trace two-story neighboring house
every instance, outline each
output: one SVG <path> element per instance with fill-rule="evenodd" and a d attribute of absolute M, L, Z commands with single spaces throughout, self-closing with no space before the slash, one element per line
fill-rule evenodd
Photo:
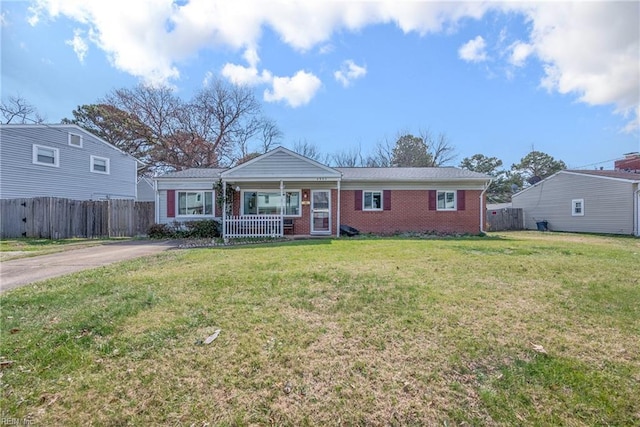
<path fill-rule="evenodd" d="M 40 125 L 10 125 L 0 125 L 0 199 L 32 198 L 37 197 L 54 197 L 78 200 L 137 199 L 137 168 L 142 165 L 140 161 L 109 143 L 76 125 L 68 124 Z"/>

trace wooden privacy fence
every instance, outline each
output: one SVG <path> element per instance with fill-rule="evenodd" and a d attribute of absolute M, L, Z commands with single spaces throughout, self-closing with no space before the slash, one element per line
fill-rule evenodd
<path fill-rule="evenodd" d="M 504 208 L 500 209 L 488 209 L 486 213 L 487 231 L 523 230 L 524 226 L 523 211 L 521 208 Z"/>
<path fill-rule="evenodd" d="M 91 238 L 108 237 L 130 237 L 147 234 L 150 225 L 154 223 L 154 202 L 137 202 L 129 200 L 82 201 L 58 198 L 42 197 L 25 199 L 6 199 L 0 200 L 0 238 L 27 237 L 57 239 L 77 237 Z"/>

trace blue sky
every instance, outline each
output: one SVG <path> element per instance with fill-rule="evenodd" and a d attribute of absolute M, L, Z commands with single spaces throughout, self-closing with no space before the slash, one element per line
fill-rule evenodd
<path fill-rule="evenodd" d="M 170 85 L 186 100 L 213 75 L 238 84 L 251 85 L 267 113 L 284 132 L 284 146 L 304 139 L 329 154 L 359 148 L 366 155 L 381 140 L 395 141 L 399 132 L 446 134 L 458 155 L 452 165 L 477 152 L 502 159 L 507 168 L 534 147 L 566 162 L 572 168 L 612 167 L 613 160 L 628 152 L 640 151 L 639 123 L 640 101 L 640 2 L 513 3 L 482 2 L 305 2 L 264 0 L 210 1 L 147 0 L 98 2 L 59 0 L 1 2 L 2 58 L 1 93 L 3 101 L 13 94 L 27 99 L 51 123 L 58 122 L 79 105 L 94 103 L 113 89 L 144 83 Z"/>

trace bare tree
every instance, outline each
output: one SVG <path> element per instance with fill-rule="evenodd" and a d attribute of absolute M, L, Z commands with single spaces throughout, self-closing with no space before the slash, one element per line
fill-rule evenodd
<path fill-rule="evenodd" d="M 238 146 L 257 135 L 260 131 L 261 122 L 258 118 L 261 114 L 261 106 L 250 89 L 244 86 L 235 86 L 216 79 L 213 83 L 199 92 L 190 104 L 191 116 L 191 125 L 195 131 L 211 144 L 211 151 L 217 154 L 219 159 L 226 159 L 226 163 L 231 164 L 237 160 Z"/>
<path fill-rule="evenodd" d="M 276 122 L 271 119 L 267 118 L 263 118 L 261 127 L 261 131 L 259 135 L 260 143 L 260 150 L 263 154 L 267 152 L 279 145 L 284 135 L 277 125 Z"/>
<path fill-rule="evenodd" d="M 436 167 L 441 167 L 453 161 L 458 156 L 455 152 L 455 148 L 451 143 L 445 133 L 439 133 L 435 138 L 429 130 L 424 131 L 420 130 L 420 136 L 427 146 L 427 152 L 431 158 L 431 163 L 427 166 Z"/>
<path fill-rule="evenodd" d="M 215 167 L 235 164 L 241 159 L 247 159 L 249 155 L 277 144 L 282 135 L 274 121 L 263 118 L 260 104 L 248 88 L 229 84 L 216 80 L 209 86 L 201 90 L 190 100 L 186 102 L 179 98 L 171 88 L 140 85 L 131 89 L 125 88 L 112 91 L 98 104 L 79 107 L 74 112 L 74 119 L 66 122 L 72 122 L 94 131 L 109 141 L 148 164 L 148 171 L 179 170 L 192 167 Z"/>
<path fill-rule="evenodd" d="M 320 152 L 319 148 L 315 144 L 311 143 L 305 139 L 302 139 L 294 142 L 292 149 L 295 152 L 303 156 L 316 161 L 321 162 L 325 156 Z"/>
<path fill-rule="evenodd" d="M 342 151 L 331 156 L 331 164 L 340 167 L 358 167 L 363 166 L 364 162 L 361 150 L 361 146 L 359 145 L 355 148 L 353 148 L 346 151 Z"/>
<path fill-rule="evenodd" d="M 45 118 L 40 115 L 37 110 L 36 107 L 29 103 L 26 99 L 19 95 L 12 95 L 8 97 L 7 102 L 3 101 L 0 105 L 0 112 L 4 118 L 3 123 L 8 124 L 14 123 L 19 124 L 34 123 L 39 124 L 44 122 Z"/>
<path fill-rule="evenodd" d="M 363 165 L 367 167 L 390 167 L 393 155 L 393 151 L 394 145 L 389 140 L 385 138 L 385 140 L 377 143 L 372 154 L 366 157 L 363 162 Z"/>

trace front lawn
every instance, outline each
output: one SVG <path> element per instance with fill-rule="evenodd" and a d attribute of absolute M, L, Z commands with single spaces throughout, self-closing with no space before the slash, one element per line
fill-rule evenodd
<path fill-rule="evenodd" d="M 10 239 L 0 239 L 0 261 L 5 261 L 13 259 L 43 255 L 86 247 L 94 246 L 116 241 L 121 241 L 132 240 L 129 238 L 97 238 L 95 239 L 81 238 L 57 239 L 23 238 L 14 238 Z"/>
<path fill-rule="evenodd" d="M 3 420 L 44 425 L 484 425 L 639 425 L 640 415 L 640 239 L 553 233 L 524 232 L 479 238 L 315 240 L 248 246 L 179 250 L 80 273 L 7 292 L 0 297 L 2 323 L 0 341 L 1 408 Z M 222 331 L 211 344 L 203 343 L 217 328 Z"/>

